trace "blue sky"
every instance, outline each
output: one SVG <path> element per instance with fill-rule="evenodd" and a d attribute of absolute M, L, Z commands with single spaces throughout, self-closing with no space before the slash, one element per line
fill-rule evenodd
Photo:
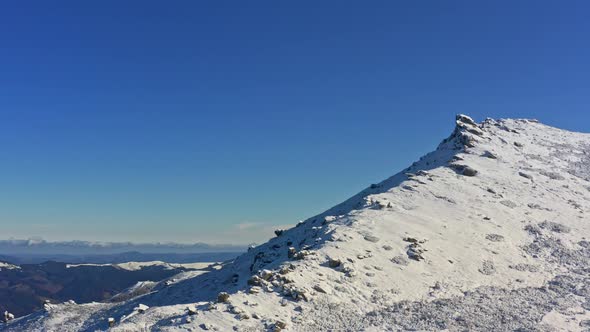
<path fill-rule="evenodd" d="M 19 1 L 0 5 L 0 202 L 0 222 L 3 237 L 126 241 L 239 242 L 261 241 L 270 236 L 274 225 L 291 224 L 329 208 L 368 185 L 392 175 L 432 149 L 451 132 L 455 113 L 466 113 L 479 120 L 489 117 L 527 117 L 572 130 L 590 132 L 590 56 L 588 4 L 582 1 L 424 1 L 420 2 L 284 1 L 95 1 Z"/>

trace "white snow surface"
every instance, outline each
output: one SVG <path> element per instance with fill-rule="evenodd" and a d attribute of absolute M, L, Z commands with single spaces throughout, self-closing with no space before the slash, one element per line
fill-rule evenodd
<path fill-rule="evenodd" d="M 546 234 L 565 250 L 579 250 L 590 238 L 590 135 L 565 131 L 530 120 L 513 119 L 487 120 L 478 124 L 465 116 L 458 116 L 456 130 L 433 151 L 407 169 L 378 184 L 372 185 L 346 201 L 285 231 L 275 238 L 206 273 L 184 273 L 172 283 L 161 283 L 149 294 L 120 303 L 68 305 L 52 305 L 49 311 L 36 313 L 7 324 L 8 331 L 200 331 L 205 329 L 223 331 L 276 331 L 356 330 L 377 331 L 406 329 L 409 323 L 391 320 L 383 312 L 402 304 L 418 303 L 426 306 L 442 299 L 465 299 L 481 290 L 499 290 L 509 292 L 543 289 L 557 276 L 570 273 L 569 267 L 541 254 L 531 254 L 525 247 Z M 584 296 L 571 295 L 571 306 L 541 313 L 532 323 L 560 330 L 582 330 L 590 308 L 584 306 Z M 228 302 L 216 303 L 220 291 L 229 293 Z M 342 312 L 359 321 L 357 327 L 343 318 Z M 141 303 L 150 308 L 141 314 L 133 310 Z M 189 317 L 186 311 L 187 306 L 195 307 L 199 313 Z M 109 329 L 108 317 L 115 317 L 116 325 Z M 467 176 L 466 166 L 476 171 L 475 176 Z M 457 330 L 452 323 L 439 329 Z M 467 330 L 485 330 L 476 324 Z M 498 325 L 498 330 L 509 330 L 508 325 Z"/>
<path fill-rule="evenodd" d="M 19 266 L 4 262 L 0 262 L 0 270 L 4 269 L 8 270 L 15 269 L 20 269 L 20 267 Z"/>
<path fill-rule="evenodd" d="M 214 263 L 210 262 L 194 263 L 170 263 L 159 261 L 149 261 L 147 262 L 131 262 L 112 264 L 94 264 L 90 263 L 78 264 L 70 264 L 66 265 L 66 268 L 72 268 L 84 266 L 112 266 L 116 268 L 131 271 L 136 271 L 148 267 L 160 266 L 161 267 L 168 270 L 179 268 L 198 270 L 205 268 Z"/>

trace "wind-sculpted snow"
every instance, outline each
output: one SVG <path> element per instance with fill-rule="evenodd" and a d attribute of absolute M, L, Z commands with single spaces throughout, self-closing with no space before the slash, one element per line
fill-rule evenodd
<path fill-rule="evenodd" d="M 579 155 L 579 160 L 575 161 L 570 164 L 570 170 L 569 172 L 573 175 L 578 177 L 583 178 L 588 181 L 590 181 L 590 145 L 584 145 Z"/>
<path fill-rule="evenodd" d="M 471 331 L 582 331 L 590 327 L 590 217 L 590 161 L 589 157 L 590 135 L 564 131 L 529 120 L 486 120 L 478 125 L 469 116 L 457 116 L 455 130 L 437 148 L 403 171 L 380 183 L 372 184 L 358 194 L 321 214 L 298 223 L 290 229 L 275 231 L 278 236 L 207 273 L 197 275 L 187 272 L 153 286 L 151 293 L 118 304 L 50 305 L 46 310 L 7 324 L 9 331 L 144 331 L 192 331 L 215 330 L 221 331 L 426 330 Z"/>
<path fill-rule="evenodd" d="M 552 311 L 567 316 L 582 315 L 590 309 L 590 249 L 584 245 L 578 250 L 568 249 L 558 242 L 548 238 L 543 246 L 548 253 L 559 258 L 558 263 L 565 267 L 573 267 L 568 275 L 558 275 L 541 287 L 527 287 L 512 289 L 485 286 L 466 292 L 460 296 L 433 300 L 411 301 L 402 301 L 362 315 L 343 304 L 335 304 L 325 301 L 318 302 L 310 313 L 313 323 L 300 327 L 301 331 L 329 330 L 356 331 L 373 329 L 399 331 L 429 331 L 440 330 L 463 331 L 552 331 L 560 327 L 566 330 L 565 326 L 553 326 L 543 322 L 543 318 Z M 573 327 L 581 328 L 590 321 L 581 319 Z"/>

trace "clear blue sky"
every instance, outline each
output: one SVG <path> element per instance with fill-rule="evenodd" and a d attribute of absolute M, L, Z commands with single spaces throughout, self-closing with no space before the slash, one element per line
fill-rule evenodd
<path fill-rule="evenodd" d="M 527 117 L 572 130 L 590 132 L 590 29 L 588 1 L 201 1 L 102 1 L 13 1 L 0 4 L 0 222 L 2 237 L 40 236 L 52 240 L 68 239 L 196 242 L 248 242 L 269 237 L 273 225 L 290 224 L 320 212 L 375 182 L 394 174 L 436 146 L 453 128 L 454 113 L 466 113 L 481 121 L 484 117 Z"/>

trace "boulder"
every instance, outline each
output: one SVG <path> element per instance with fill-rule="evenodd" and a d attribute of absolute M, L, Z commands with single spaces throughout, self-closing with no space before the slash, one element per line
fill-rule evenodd
<path fill-rule="evenodd" d="M 198 312 L 195 306 L 193 305 L 189 305 L 188 307 L 187 305 L 186 311 L 189 316 L 192 316 L 197 314 Z"/>
<path fill-rule="evenodd" d="M 230 295 L 226 292 L 220 292 L 217 297 L 217 302 L 220 303 L 225 303 L 229 302 Z"/>
<path fill-rule="evenodd" d="M 149 306 L 143 304 L 139 304 L 138 306 L 133 309 L 139 313 L 142 313 L 146 312 L 149 308 Z"/>
<path fill-rule="evenodd" d="M 482 156 L 490 159 L 497 159 L 497 156 L 493 153 L 489 151 L 485 151 Z"/>
<path fill-rule="evenodd" d="M 259 276 L 255 275 L 250 278 L 249 277 L 248 282 L 247 280 L 248 285 L 256 286 L 260 286 L 262 282 L 262 280 Z"/>
<path fill-rule="evenodd" d="M 378 237 L 371 235 L 366 235 L 365 234 L 364 239 L 367 241 L 375 243 L 379 241 L 380 239 Z"/>
<path fill-rule="evenodd" d="M 274 276 L 274 272 L 269 270 L 262 270 L 260 273 L 260 277 L 264 280 L 269 281 Z"/>
<path fill-rule="evenodd" d="M 478 171 L 471 167 L 467 166 L 463 169 L 462 174 L 462 175 L 472 177 L 477 175 L 478 173 Z"/>
<path fill-rule="evenodd" d="M 288 250 L 288 257 L 291 258 L 295 258 L 295 257 L 297 253 L 296 249 L 293 247 L 289 247 Z"/>
<path fill-rule="evenodd" d="M 207 331 L 212 330 L 214 329 L 213 325 L 207 323 L 203 323 L 201 324 L 200 325 L 201 329 L 202 329 Z"/>
<path fill-rule="evenodd" d="M 339 259 L 332 259 L 332 258 L 328 260 L 328 266 L 332 268 L 334 268 L 339 267 L 342 263 L 343 262 Z"/>
<path fill-rule="evenodd" d="M 258 286 L 254 286 L 249 289 L 249 293 L 252 294 L 257 294 L 261 292 L 262 290 L 262 288 Z"/>

